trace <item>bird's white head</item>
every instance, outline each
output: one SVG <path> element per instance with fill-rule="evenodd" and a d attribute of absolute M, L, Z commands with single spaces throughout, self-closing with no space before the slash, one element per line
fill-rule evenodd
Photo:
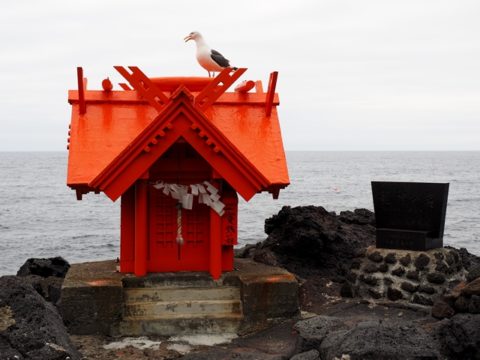
<path fill-rule="evenodd" d="M 196 41 L 202 38 L 202 36 L 199 32 L 195 31 L 192 32 L 184 38 L 185 42 L 189 42 L 187 41 L 192 40 Z"/>

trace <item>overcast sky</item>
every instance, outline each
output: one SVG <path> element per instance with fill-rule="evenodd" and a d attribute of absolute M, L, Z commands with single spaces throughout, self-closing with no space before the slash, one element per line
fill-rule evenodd
<path fill-rule="evenodd" d="M 76 66 L 83 66 L 90 89 L 100 89 L 102 79 L 108 76 L 116 83 L 122 80 L 112 65 L 137 65 L 149 76 L 203 76 L 207 73 L 196 63 L 193 42 L 184 43 L 183 38 L 193 30 L 202 32 L 208 44 L 224 54 L 236 66 L 250 69 L 241 78 L 267 81 L 270 71 L 279 70 L 280 117 L 286 150 L 480 150 L 480 0 L 412 0 L 220 1 L 148 1 L 90 0 L 86 1 L 12 0 L 0 4 L 0 75 L 0 150 L 65 150 L 70 111 L 66 90 L 76 88 Z"/>

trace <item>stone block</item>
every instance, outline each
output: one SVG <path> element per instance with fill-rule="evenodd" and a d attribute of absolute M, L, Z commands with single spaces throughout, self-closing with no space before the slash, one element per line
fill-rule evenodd
<path fill-rule="evenodd" d="M 387 290 L 387 296 L 389 300 L 394 301 L 400 300 L 403 299 L 403 295 L 401 291 L 390 287 Z"/>
<path fill-rule="evenodd" d="M 409 271 L 406 273 L 406 277 L 411 280 L 419 281 L 419 272 L 417 271 Z"/>
<path fill-rule="evenodd" d="M 411 258 L 410 254 L 406 254 L 406 255 L 399 259 L 400 263 L 404 266 L 408 266 L 411 262 L 412 261 Z"/>
<path fill-rule="evenodd" d="M 395 253 L 388 253 L 385 257 L 384 259 L 385 263 L 390 264 L 395 264 L 397 262 L 396 255 Z"/>
<path fill-rule="evenodd" d="M 410 293 L 415 293 L 418 289 L 419 286 L 417 285 L 415 285 L 409 282 L 402 282 L 401 284 L 401 288 L 406 291 Z"/>
<path fill-rule="evenodd" d="M 415 259 L 414 264 L 415 268 L 418 270 L 422 270 L 429 264 L 430 260 L 430 259 L 427 255 L 423 254 L 421 254 Z"/>
<path fill-rule="evenodd" d="M 418 304 L 422 305 L 429 306 L 433 305 L 433 302 L 431 298 L 417 294 L 415 294 L 412 299 L 412 302 Z"/>
<path fill-rule="evenodd" d="M 446 280 L 445 275 L 441 274 L 443 273 L 436 272 L 432 272 L 432 273 L 427 274 L 427 278 L 428 282 L 435 284 L 443 284 Z"/>
<path fill-rule="evenodd" d="M 368 256 L 369 259 L 374 262 L 379 263 L 383 261 L 383 256 L 377 251 L 371 252 Z"/>
<path fill-rule="evenodd" d="M 392 275 L 399 276 L 397 277 L 402 277 L 405 273 L 406 272 L 404 268 L 402 267 L 398 267 L 393 270 L 392 271 Z"/>

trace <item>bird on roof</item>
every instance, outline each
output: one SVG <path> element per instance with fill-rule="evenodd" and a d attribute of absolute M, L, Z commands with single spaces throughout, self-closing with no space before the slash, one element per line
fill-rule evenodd
<path fill-rule="evenodd" d="M 190 40 L 194 40 L 196 44 L 196 57 L 198 62 L 208 73 L 209 77 L 214 76 L 216 72 L 220 72 L 225 68 L 230 67 L 230 62 L 219 52 L 209 47 L 200 33 L 196 31 L 193 31 L 183 39 L 187 42 Z M 235 70 L 238 68 L 232 68 Z"/>

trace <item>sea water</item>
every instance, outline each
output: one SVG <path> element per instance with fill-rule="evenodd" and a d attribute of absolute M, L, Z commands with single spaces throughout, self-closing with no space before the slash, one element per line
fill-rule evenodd
<path fill-rule="evenodd" d="M 276 213 L 284 206 L 317 205 L 336 212 L 358 208 L 373 209 L 371 190 L 371 180 L 383 181 L 449 182 L 450 186 L 445 229 L 444 243 L 457 247 L 465 247 L 471 252 L 480 255 L 480 152 L 287 152 L 291 185 L 281 191 L 279 200 L 275 200 L 268 194 L 259 194 L 247 203 L 241 199 L 239 205 L 239 246 L 264 240 L 264 220 Z M 76 201 L 75 192 L 66 187 L 67 152 L 5 152 L 0 154 L 0 274 L 14 274 L 27 258 L 62 256 L 70 262 L 88 261 L 115 258 L 119 255 L 120 201 L 114 203 L 103 194 L 96 195 L 92 193 L 85 195 L 82 201 Z"/>

